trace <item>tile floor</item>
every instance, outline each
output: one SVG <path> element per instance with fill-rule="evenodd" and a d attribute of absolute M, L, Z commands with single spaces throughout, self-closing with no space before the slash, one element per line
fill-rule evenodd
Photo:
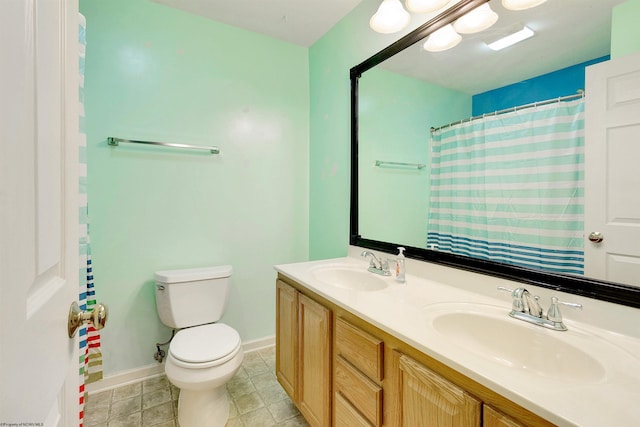
<path fill-rule="evenodd" d="M 226 427 L 236 427 L 240 426 L 253 427 L 279 426 L 284 427 L 309 427 L 306 422 L 277 381 L 275 375 L 275 346 L 247 353 L 246 352 L 242 367 L 226 386 L 230 401 L 230 416 Z M 85 427 L 178 427 L 177 416 L 177 402 L 179 391 L 176 387 L 169 383 L 165 376 L 159 376 L 151 379 L 90 395 L 85 406 Z"/>

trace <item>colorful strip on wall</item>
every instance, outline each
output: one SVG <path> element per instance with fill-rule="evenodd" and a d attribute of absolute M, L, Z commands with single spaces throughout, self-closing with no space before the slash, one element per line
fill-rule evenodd
<path fill-rule="evenodd" d="M 560 102 L 486 117 L 432 131 L 431 196 L 428 223 L 427 247 L 456 254 L 555 272 L 580 274 L 584 272 L 583 240 L 584 218 L 584 99 Z"/>
<path fill-rule="evenodd" d="M 90 246 L 89 231 L 87 187 L 87 153 L 84 104 L 84 87 L 86 36 L 86 18 L 80 14 L 79 19 L 79 109 L 80 113 L 79 122 L 79 216 L 79 256 L 80 276 L 79 305 L 81 310 L 92 310 L 96 304 Z M 85 384 L 102 379 L 102 356 L 100 346 L 100 333 L 91 326 L 84 326 L 79 329 L 79 374 L 80 378 L 79 385 L 79 426 L 83 427 L 85 396 Z"/>

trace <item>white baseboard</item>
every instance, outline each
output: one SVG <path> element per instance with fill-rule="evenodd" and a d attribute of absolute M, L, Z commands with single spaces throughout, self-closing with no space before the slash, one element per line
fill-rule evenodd
<path fill-rule="evenodd" d="M 89 395 L 106 391 L 126 385 L 159 376 L 164 374 L 164 364 L 158 362 L 157 364 L 145 366 L 122 372 L 104 377 L 102 380 L 86 385 L 85 390 Z M 275 336 L 269 336 L 259 339 L 243 342 L 242 346 L 245 353 L 251 352 L 270 347 L 275 345 Z"/>
<path fill-rule="evenodd" d="M 126 385 L 159 376 L 164 374 L 164 364 L 157 363 L 155 364 L 133 369 L 127 371 L 123 371 L 113 375 L 106 376 L 101 380 L 86 385 L 85 390 L 89 395 L 106 391 Z"/>
<path fill-rule="evenodd" d="M 265 348 L 275 346 L 275 336 L 268 336 L 262 338 L 250 341 L 243 342 L 243 348 L 245 353 L 259 350 Z"/>

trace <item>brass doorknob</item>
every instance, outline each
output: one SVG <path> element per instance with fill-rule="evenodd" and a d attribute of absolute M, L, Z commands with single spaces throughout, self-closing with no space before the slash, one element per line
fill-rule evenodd
<path fill-rule="evenodd" d="M 604 238 L 602 233 L 598 232 L 591 232 L 588 237 L 589 241 L 593 242 L 594 243 L 598 243 L 602 242 Z"/>
<path fill-rule="evenodd" d="M 98 330 L 104 328 L 108 317 L 108 307 L 103 304 L 97 304 L 92 311 L 81 311 L 78 304 L 74 301 L 71 305 L 68 318 L 68 332 L 69 338 L 73 338 L 80 326 L 86 323 L 90 323 L 93 324 L 94 328 Z"/>

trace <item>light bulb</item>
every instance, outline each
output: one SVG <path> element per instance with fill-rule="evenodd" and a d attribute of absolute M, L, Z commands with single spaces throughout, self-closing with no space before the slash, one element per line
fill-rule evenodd
<path fill-rule="evenodd" d="M 407 26 L 410 20 L 410 15 L 403 7 L 399 0 L 384 0 L 370 20 L 370 27 L 377 32 L 386 34 L 398 32 Z"/>
<path fill-rule="evenodd" d="M 430 34 L 423 46 L 425 50 L 433 52 L 440 52 L 455 47 L 463 38 L 454 30 L 453 25 L 449 24 Z"/>
<path fill-rule="evenodd" d="M 464 15 L 453 24 L 454 28 L 458 33 L 465 34 L 469 34 L 479 32 L 487 29 L 497 22 L 499 16 L 490 7 L 488 3 L 486 3 Z"/>
<path fill-rule="evenodd" d="M 408 10 L 415 13 L 426 13 L 434 11 L 439 9 L 445 6 L 451 0 L 406 0 L 405 3 Z"/>
<path fill-rule="evenodd" d="M 535 7 L 547 1 L 548 0 L 502 0 L 502 5 L 507 9 L 516 11 L 523 10 Z"/>

